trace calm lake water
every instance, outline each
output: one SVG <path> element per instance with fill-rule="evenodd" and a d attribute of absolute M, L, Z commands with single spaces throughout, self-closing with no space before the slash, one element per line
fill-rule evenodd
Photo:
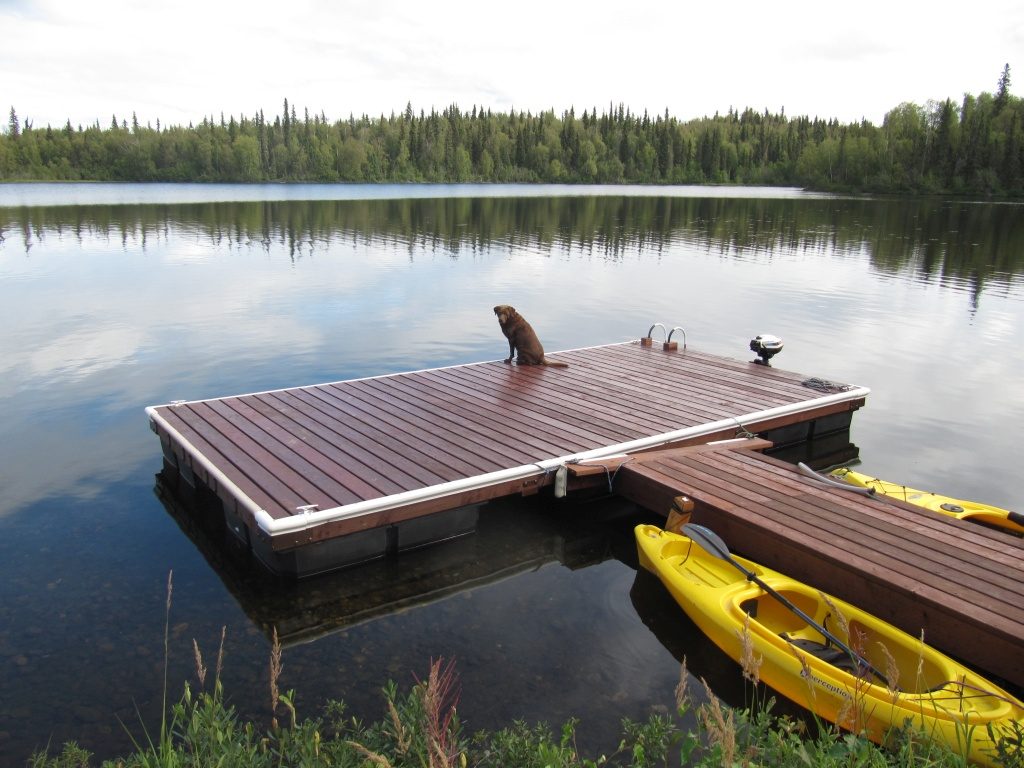
<path fill-rule="evenodd" d="M 636 339 L 655 322 L 685 327 L 690 347 L 749 360 L 748 341 L 758 333 L 775 333 L 786 341 L 776 367 L 872 388 L 866 407 L 855 415 L 852 435 L 865 471 L 912 485 L 1024 510 L 1017 457 L 1024 418 L 1024 207 L 1013 203 L 829 197 L 795 190 L 483 186 L 153 185 L 0 185 L 0 681 L 0 764 L 20 765 L 33 750 L 73 739 L 104 758 L 126 753 L 142 734 L 138 711 L 156 734 L 162 693 L 164 620 L 168 575 L 173 572 L 168 696 L 174 701 L 193 674 L 193 638 L 211 665 L 225 626 L 224 689 L 243 716 L 268 720 L 269 632 L 276 625 L 285 642 L 281 689 L 296 689 L 299 716 L 315 716 L 328 698 L 344 699 L 353 715 L 374 720 L 384 713 L 380 688 L 391 678 L 406 690 L 437 656 L 455 660 L 462 685 L 460 712 L 468 730 L 581 717 L 580 745 L 588 754 L 614 749 L 621 719 L 672 710 L 681 656 L 727 700 L 743 702 L 739 674 L 684 621 L 656 583 L 636 574 L 631 524 L 645 514 L 615 519 L 616 502 L 572 506 L 539 499 L 498 503 L 483 510 L 478 534 L 450 544 L 297 584 L 279 584 L 219 540 L 217 529 L 194 524 L 202 510 L 174 495 L 162 481 L 159 442 L 148 428 L 144 406 L 505 357 L 507 349 L 490 307 L 512 303 L 528 317 L 549 351 Z"/>

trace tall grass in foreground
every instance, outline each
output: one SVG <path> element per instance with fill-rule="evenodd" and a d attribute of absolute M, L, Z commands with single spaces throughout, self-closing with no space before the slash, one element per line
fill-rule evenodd
<path fill-rule="evenodd" d="M 862 736 L 819 722 L 817 734 L 809 735 L 801 723 L 771 714 L 772 700 L 757 700 L 760 664 L 745 633 L 742 669 L 755 697 L 742 710 L 725 707 L 702 680 L 705 702 L 696 705 L 689 690 L 691 679 L 683 659 L 675 700 L 677 718 L 653 714 L 643 723 L 624 718 L 618 747 L 609 754 L 586 756 L 577 748 L 574 719 L 564 724 L 556 735 L 548 725 L 517 721 L 497 731 L 466 734 L 457 713 L 459 686 L 453 661 L 431 660 L 428 675 L 402 694 L 393 681 L 383 687 L 384 714 L 378 722 L 366 723 L 347 715 L 343 701 L 329 702 L 320 718 L 300 719 L 294 705 L 295 691 L 280 692 L 281 647 L 274 632 L 270 663 L 270 711 L 267 725 L 240 721 L 233 706 L 226 704 L 220 680 L 226 634 L 222 629 L 215 673 L 210 689 L 205 688 L 208 671 L 196 640 L 192 640 L 198 690 L 186 681 L 181 698 L 167 711 L 166 659 L 172 582 L 169 575 L 164 641 L 165 653 L 164 708 L 159 736 L 155 744 L 142 724 L 143 738 L 132 737 L 135 753 L 100 764 L 105 768 L 165 768 L 221 766 L 327 766 L 347 768 L 594 768 L 605 766 L 653 767 L 682 765 L 706 768 L 753 766 L 944 768 L 964 765 L 963 758 L 925 738 L 910 724 L 892 734 L 884 750 Z M 71 741 L 57 754 L 37 753 L 28 760 L 30 768 L 88 768 L 93 756 Z M 1004 735 L 997 761 L 1008 768 L 1024 768 L 1020 750 L 1024 726 Z M 283 726 L 277 716 L 282 706 L 288 715 Z M 696 723 L 684 732 L 680 722 Z"/>

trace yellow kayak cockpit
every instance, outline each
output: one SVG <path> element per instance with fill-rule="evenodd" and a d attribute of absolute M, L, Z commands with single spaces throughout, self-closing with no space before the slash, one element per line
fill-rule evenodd
<path fill-rule="evenodd" d="M 742 612 L 750 616 L 750 630 L 760 632 L 766 636 L 777 636 L 796 651 L 801 651 L 866 681 L 908 695 L 927 693 L 947 684 L 952 670 L 934 660 L 928 646 L 919 639 L 904 633 L 880 632 L 874 621 L 866 622 L 844 614 L 851 609 L 848 605 L 838 617 L 836 607 L 820 593 L 805 588 L 776 590 L 810 616 L 819 624 L 854 650 L 882 675 L 872 675 L 820 632 L 766 592 L 739 605 Z"/>

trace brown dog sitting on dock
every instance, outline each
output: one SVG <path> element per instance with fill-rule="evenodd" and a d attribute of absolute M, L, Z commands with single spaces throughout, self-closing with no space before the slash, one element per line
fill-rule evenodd
<path fill-rule="evenodd" d="M 543 347 L 537 335 L 528 322 L 518 313 L 514 307 L 507 305 L 497 305 L 493 310 L 498 319 L 502 331 L 509 342 L 510 356 L 503 362 L 510 363 L 518 351 L 517 363 L 521 365 L 541 365 L 559 367 L 569 367 L 566 363 L 551 360 L 545 356 Z"/>

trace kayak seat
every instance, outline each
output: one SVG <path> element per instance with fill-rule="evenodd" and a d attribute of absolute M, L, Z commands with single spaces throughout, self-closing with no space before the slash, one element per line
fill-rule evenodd
<path fill-rule="evenodd" d="M 844 651 L 836 646 L 808 639 L 798 638 L 791 638 L 782 633 L 783 639 L 793 646 L 853 675 L 860 675 L 859 665 Z"/>
<path fill-rule="evenodd" d="M 870 668 L 863 666 L 853 659 L 848 653 L 832 644 L 801 638 L 791 638 L 785 632 L 779 635 L 790 644 L 854 676 L 863 678 L 870 676 L 878 679 L 881 684 L 888 686 L 888 681 L 878 672 Z"/>

